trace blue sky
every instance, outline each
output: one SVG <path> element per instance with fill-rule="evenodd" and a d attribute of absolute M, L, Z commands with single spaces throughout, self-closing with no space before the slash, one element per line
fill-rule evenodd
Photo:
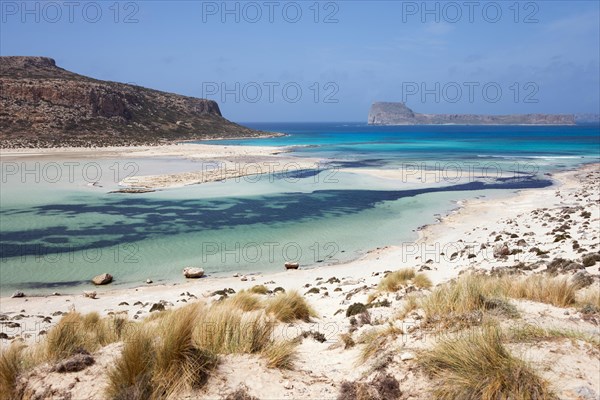
<path fill-rule="evenodd" d="M 1 0 L 0 55 L 42 55 L 54 58 L 61 67 L 95 78 L 136 84 L 161 90 L 217 100 L 224 115 L 233 121 L 366 121 L 369 105 L 375 101 L 406 101 L 415 111 L 434 113 L 559 113 L 600 112 L 600 1 L 529 1 L 465 2 L 349 1 L 245 2 L 179 1 L 98 2 L 77 1 L 76 7 L 60 2 L 27 2 Z"/>

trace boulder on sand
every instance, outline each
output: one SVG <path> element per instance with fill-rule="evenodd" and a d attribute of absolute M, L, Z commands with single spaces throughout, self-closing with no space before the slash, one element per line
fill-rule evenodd
<path fill-rule="evenodd" d="M 285 264 L 285 268 L 286 270 L 295 269 L 295 270 L 299 269 L 299 263 L 297 262 L 286 262 Z"/>
<path fill-rule="evenodd" d="M 183 274 L 185 278 L 194 279 L 200 278 L 205 275 L 204 274 L 204 270 L 201 268 L 193 267 L 183 268 Z"/>
<path fill-rule="evenodd" d="M 90 298 L 92 299 L 96 299 L 97 293 L 94 291 L 84 291 L 83 293 L 84 297 Z"/>
<path fill-rule="evenodd" d="M 103 273 L 93 278 L 92 281 L 95 285 L 103 285 L 111 283 L 113 279 L 113 276 L 107 273 Z"/>

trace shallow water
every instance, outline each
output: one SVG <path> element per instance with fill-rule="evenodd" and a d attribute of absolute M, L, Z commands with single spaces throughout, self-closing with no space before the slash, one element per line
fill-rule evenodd
<path fill-rule="evenodd" d="M 115 286 L 135 286 L 150 278 L 157 282 L 181 281 L 181 269 L 186 266 L 202 266 L 209 275 L 274 271 L 281 270 L 286 260 L 298 261 L 305 266 L 318 266 L 351 260 L 374 248 L 415 240 L 417 227 L 435 222 L 437 214 L 444 214 L 456 207 L 456 201 L 481 196 L 493 197 L 504 196 L 518 188 L 543 187 L 551 183 L 544 173 L 598 160 L 598 128 L 555 127 L 540 129 L 525 128 L 527 135 L 498 127 L 468 128 L 466 133 L 454 126 L 439 132 L 436 128 L 400 129 L 329 125 L 291 125 L 287 126 L 288 137 L 237 142 L 249 145 L 320 145 L 316 147 L 298 147 L 294 154 L 334 158 L 335 162 L 324 170 L 272 176 L 250 177 L 136 195 L 108 193 L 128 174 L 151 174 L 201 169 L 200 164 L 174 158 L 126 160 L 70 160 L 75 166 L 64 166 L 64 160 L 29 160 L 14 173 L 15 159 L 3 159 L 0 223 L 0 292 L 4 295 L 16 289 L 23 289 L 31 293 L 70 292 L 88 284 L 89 279 L 98 273 L 109 272 L 115 276 Z M 337 167 L 401 169 L 410 180 L 388 179 L 340 171 Z M 58 180 L 51 173 L 54 166 L 48 163 L 57 163 L 62 174 Z M 256 126 L 261 129 L 284 131 L 285 126 Z M 431 169 L 444 172 L 440 180 L 430 174 Z M 544 141 L 532 149 L 533 137 Z"/>

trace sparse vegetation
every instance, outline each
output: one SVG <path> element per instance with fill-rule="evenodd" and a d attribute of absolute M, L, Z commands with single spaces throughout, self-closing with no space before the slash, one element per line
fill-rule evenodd
<path fill-rule="evenodd" d="M 401 394 L 399 382 L 391 375 L 387 374 L 379 374 L 370 382 L 364 382 L 356 381 L 354 382 L 344 381 L 340 387 L 340 392 L 337 399 L 340 400 L 395 400 L 400 398 Z"/>
<path fill-rule="evenodd" d="M 480 399 L 485 400 L 508 399 L 556 399 L 549 389 L 546 381 L 541 378 L 523 361 L 512 356 L 502 343 L 500 330 L 496 327 L 488 326 L 460 337 L 443 341 L 422 356 L 419 362 L 436 382 L 432 394 L 439 399 Z"/>
<path fill-rule="evenodd" d="M 136 332 L 135 336 L 125 344 L 122 354 L 109 374 L 109 385 L 107 393 L 111 399 L 122 399 L 169 398 L 176 397 L 185 390 L 201 387 L 207 380 L 211 371 L 216 367 L 219 355 L 236 353 L 259 354 L 266 358 L 268 367 L 279 368 L 291 368 L 295 359 L 297 342 L 277 342 L 272 339 L 274 321 L 266 315 L 264 310 L 245 312 L 241 310 L 238 304 L 232 301 L 236 296 L 230 300 L 215 303 L 211 308 L 200 304 L 192 304 L 164 314 L 165 316 L 150 323 L 144 324 L 143 329 Z"/>
<path fill-rule="evenodd" d="M 417 273 L 413 279 L 412 281 L 415 286 L 419 288 L 426 289 L 428 289 L 432 287 L 432 283 L 428 276 L 423 273 Z"/>
<path fill-rule="evenodd" d="M 147 324 L 132 335 L 131 340 L 127 340 L 120 357 L 115 361 L 115 366 L 108 372 L 109 384 L 106 391 L 109 398 L 116 399 L 169 398 L 175 397 L 185 389 L 200 387 L 206 380 L 211 369 L 217 365 L 217 356 L 213 353 L 195 346 L 192 338 L 201 306 L 195 304 L 175 310 L 156 320 L 156 324 Z M 150 338 L 156 336 L 155 340 Z"/>
<path fill-rule="evenodd" d="M 534 342 L 564 339 L 584 341 L 600 351 L 600 336 L 596 335 L 592 335 L 581 331 L 557 328 L 545 328 L 539 325 L 527 324 L 520 325 L 511 327 L 505 331 L 506 340 L 514 342 Z"/>
<path fill-rule="evenodd" d="M 269 293 L 269 291 L 267 287 L 263 285 L 256 285 L 249 289 L 250 294 L 251 293 L 265 295 Z"/>
<path fill-rule="evenodd" d="M 416 274 L 414 269 L 408 268 L 404 268 L 390 273 L 382 279 L 379 285 L 378 289 L 381 291 L 393 292 L 397 291 L 405 284 L 410 280 L 414 278 Z"/>
<path fill-rule="evenodd" d="M 193 340 L 196 346 L 217 354 L 246 353 L 256 353 L 261 351 L 270 344 L 274 322 L 265 315 L 263 311 L 244 312 L 228 304 L 218 304 L 202 312 L 195 321 L 196 327 L 193 336 Z"/>
<path fill-rule="evenodd" d="M 267 361 L 267 365 L 269 368 L 292 369 L 293 363 L 297 356 L 297 343 L 293 341 L 277 341 L 279 342 L 274 342 L 267 346 L 262 352 L 262 354 Z"/>
<path fill-rule="evenodd" d="M 113 367 L 108 372 L 108 377 L 107 398 L 115 400 L 144 399 L 150 399 L 153 391 L 152 378 L 152 374 L 154 367 L 155 358 L 154 349 L 154 344 L 149 333 L 145 330 L 136 330 L 129 340 L 127 340 L 120 356 L 116 361 Z"/>
<path fill-rule="evenodd" d="M 224 398 L 224 400 L 259 400 L 259 399 L 249 394 L 247 388 L 243 387 L 239 387 L 236 391 L 231 393 Z"/>
<path fill-rule="evenodd" d="M 600 253 L 590 253 L 582 257 L 582 263 L 584 267 L 589 267 L 595 265 L 596 262 L 600 261 Z"/>
<path fill-rule="evenodd" d="M 245 291 L 241 291 L 233 296 L 225 300 L 227 302 L 243 311 L 253 311 L 258 310 L 264 306 L 260 298 L 253 294 Z"/>
<path fill-rule="evenodd" d="M 202 306 L 195 304 L 176 310 L 162 321 L 157 329 L 160 339 L 154 343 L 154 356 L 152 379 L 154 398 L 169 398 L 177 395 L 185 389 L 201 387 L 205 382 L 211 369 L 217 365 L 217 355 L 208 349 L 197 346 L 194 340 L 195 329 L 198 325 L 198 319 L 201 314 Z"/>
<path fill-rule="evenodd" d="M 379 295 L 383 292 L 395 292 L 399 290 L 403 287 L 411 284 L 420 289 L 428 289 L 432 287 L 432 283 L 425 273 L 417 273 L 411 268 L 406 268 L 400 270 L 388 273 L 380 282 L 376 292 L 369 294 L 367 301 L 369 305 L 373 304 Z"/>
<path fill-rule="evenodd" d="M 373 302 L 368 302 L 370 303 L 365 306 L 370 309 L 371 308 L 386 307 L 390 307 L 392 303 L 387 299 L 384 299 L 379 301 Z"/>
<path fill-rule="evenodd" d="M 451 326 L 461 328 L 479 324 L 483 319 L 483 313 L 487 310 L 486 303 L 490 297 L 497 294 L 492 292 L 493 286 L 487 285 L 485 277 L 474 275 L 470 275 L 466 275 L 454 281 L 438 287 L 428 296 L 424 298 L 420 303 L 426 315 L 426 323 L 439 325 L 440 328 L 449 327 Z"/>
<path fill-rule="evenodd" d="M 309 289 L 306 293 L 307 294 L 318 294 L 320 293 L 320 289 L 317 287 L 313 287 Z"/>
<path fill-rule="evenodd" d="M 364 344 L 360 354 L 358 362 L 360 363 L 364 363 L 380 351 L 389 337 L 395 338 L 397 336 L 403 333 L 401 329 L 390 323 L 386 328 L 374 328 L 361 334 L 357 343 Z"/>
<path fill-rule="evenodd" d="M 506 276 L 489 276 L 469 274 L 439 287 L 421 301 L 421 306 L 425 311 L 428 323 L 439 324 L 446 326 L 464 327 L 480 324 L 487 315 L 500 315 L 511 318 L 515 318 L 519 315 L 515 306 L 509 302 L 506 298 L 524 299 L 551 304 L 558 307 L 566 307 L 575 304 L 576 286 L 565 278 L 540 275 L 532 275 L 525 278 L 517 278 Z M 414 303 L 407 306 L 414 307 Z"/>
<path fill-rule="evenodd" d="M 600 287 L 596 286 L 589 287 L 585 289 L 578 291 L 576 295 L 576 299 L 581 308 L 587 307 L 588 308 L 598 310 L 595 312 L 600 312 Z"/>
<path fill-rule="evenodd" d="M 558 307 L 566 307 L 575 304 L 575 295 L 577 288 L 574 284 L 569 282 L 567 278 L 563 277 L 551 277 L 544 275 L 531 275 L 524 279 L 516 280 L 504 277 L 499 283 L 502 287 L 504 291 L 509 297 L 526 299 L 539 302 L 551 304 Z"/>
<path fill-rule="evenodd" d="M 314 339 L 314 340 L 318 342 L 323 343 L 327 341 L 327 337 L 323 333 L 318 331 L 311 330 L 309 331 L 303 331 L 300 336 L 303 338 L 306 338 L 310 337 Z M 300 338 L 299 336 L 298 339 Z"/>
<path fill-rule="evenodd" d="M 56 326 L 49 331 L 45 345 L 43 358 L 54 361 L 68 357 L 74 354 L 81 349 L 85 350 L 91 353 L 102 347 L 121 339 L 126 320 L 120 317 L 112 317 L 102 318 L 96 313 L 91 313 L 84 315 L 74 311 L 64 315 Z"/>
<path fill-rule="evenodd" d="M 400 320 L 404 318 L 411 312 L 415 310 L 419 307 L 419 301 L 418 296 L 412 293 L 405 297 L 405 301 L 402 308 L 400 312 L 397 316 Z"/>
<path fill-rule="evenodd" d="M 305 299 L 296 291 L 291 291 L 289 292 L 281 293 L 268 300 L 266 308 L 267 313 L 272 314 L 279 320 L 283 322 L 291 322 L 295 320 L 301 320 L 306 322 L 310 321 L 310 317 L 316 317 L 316 313 L 309 305 Z"/>
<path fill-rule="evenodd" d="M 363 313 L 367 311 L 367 307 L 362 303 L 352 303 L 354 304 L 350 305 L 346 311 L 346 317 L 350 317 L 359 314 Z"/>
<path fill-rule="evenodd" d="M 3 349 L 0 355 L 0 400 L 11 400 L 16 398 L 16 389 L 17 379 L 23 368 L 23 363 L 21 355 L 24 346 L 17 344 L 13 344 L 8 347 Z"/>
<path fill-rule="evenodd" d="M 348 349 L 354 347 L 356 343 L 355 342 L 353 339 L 352 334 L 353 333 L 343 333 L 345 334 L 341 334 L 340 337 L 341 340 L 344 344 L 344 349 Z"/>

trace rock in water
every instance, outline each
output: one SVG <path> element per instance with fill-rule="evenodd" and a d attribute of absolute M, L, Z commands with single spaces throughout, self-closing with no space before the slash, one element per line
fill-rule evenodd
<path fill-rule="evenodd" d="M 191 279 L 195 279 L 200 278 L 205 275 L 204 274 L 204 270 L 202 268 L 192 267 L 188 267 L 183 270 L 183 274 L 186 278 Z"/>
<path fill-rule="evenodd" d="M 25 294 L 21 291 L 17 291 L 13 293 L 11 297 L 14 298 L 18 298 L 25 297 Z"/>
<path fill-rule="evenodd" d="M 113 279 L 113 276 L 107 273 L 106 273 L 93 277 L 92 282 L 96 285 L 103 285 L 111 283 Z"/>
<path fill-rule="evenodd" d="M 297 262 L 286 262 L 285 265 L 285 270 L 296 269 L 294 270 L 299 269 L 299 263 Z"/>

